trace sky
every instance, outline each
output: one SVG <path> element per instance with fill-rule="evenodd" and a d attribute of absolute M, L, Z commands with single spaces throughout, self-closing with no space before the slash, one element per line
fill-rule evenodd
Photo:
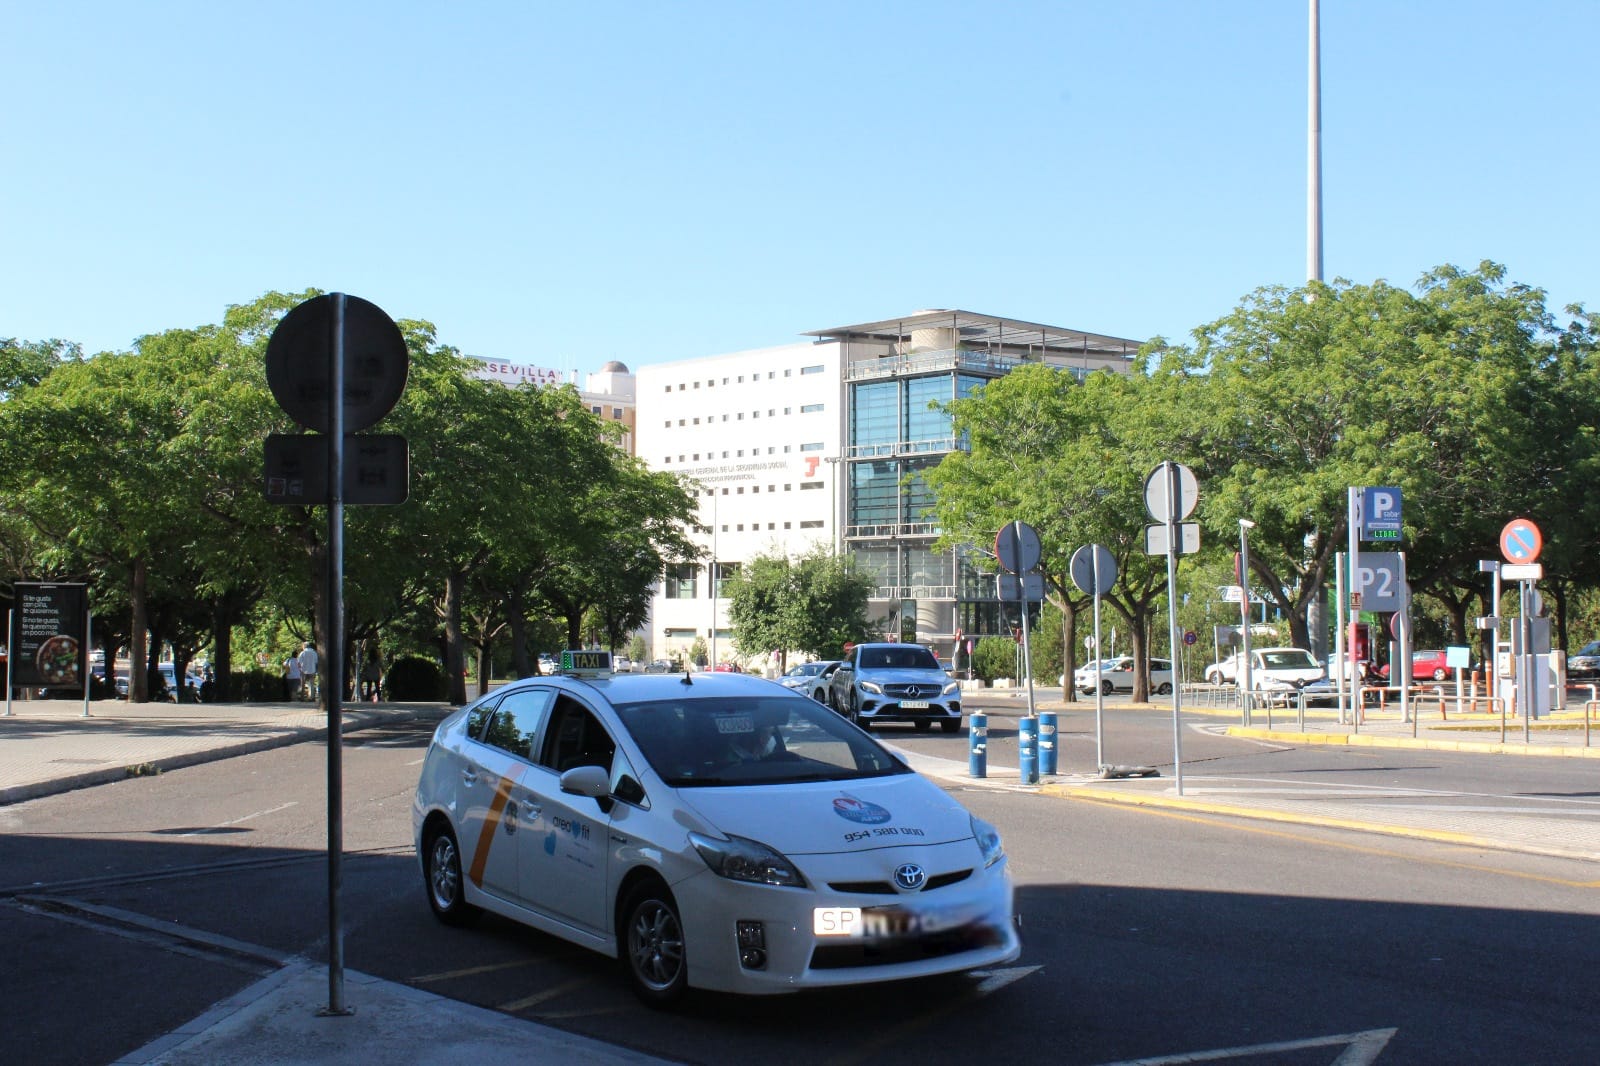
<path fill-rule="evenodd" d="M 1307 0 L 1206 0 L 614 2 L 106 2 L 14 3 L 0 12 L 5 101 L 0 108 L 0 338 L 75 340 L 88 352 L 129 349 L 142 334 L 219 322 L 228 306 L 313 287 L 364 296 L 396 317 L 432 321 L 439 341 L 475 356 L 590 372 L 612 358 L 637 366 L 795 342 L 806 332 L 938 308 L 961 309 L 1127 338 L 1183 340 L 1263 285 L 1302 285 L 1307 269 Z M 1324 277 L 1410 286 L 1435 266 L 1500 262 L 1511 280 L 1545 289 L 1552 313 L 1574 302 L 1600 307 L 1595 64 L 1600 1 L 1321 0 Z"/>

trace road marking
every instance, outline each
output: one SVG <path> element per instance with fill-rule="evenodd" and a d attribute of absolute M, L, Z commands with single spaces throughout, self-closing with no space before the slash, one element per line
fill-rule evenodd
<path fill-rule="evenodd" d="M 178 834 L 179 837 L 189 837 L 207 834 L 257 818 L 275 813 L 298 805 L 298 801 L 290 801 L 269 809 L 255 812 L 232 820 L 219 823 L 215 825 Z"/>
<path fill-rule="evenodd" d="M 1364 1066 L 1374 1062 L 1398 1029 L 1390 1028 L 1355 1033 L 1249 1046 L 1245 1046 L 1109 1063 L 1104 1066 L 1179 1066 L 1183 1064 L 1218 1061 L 1234 1058 L 1249 1058 L 1283 1052 L 1344 1045 L 1345 1049 L 1329 1066 Z"/>
<path fill-rule="evenodd" d="M 496 1009 L 508 1013 L 518 1013 L 527 1008 L 556 997 L 572 990 L 595 983 L 592 978 L 584 977 L 562 983 L 530 996 L 500 1005 Z"/>
<path fill-rule="evenodd" d="M 408 979 L 412 983 L 424 983 L 445 981 L 534 965 L 545 960 L 541 957 L 529 957 L 505 962 L 417 976 Z"/>
<path fill-rule="evenodd" d="M 987 995 L 1031 974 L 1041 968 L 1040 966 L 1025 966 L 992 970 L 970 971 L 969 975 L 981 979 L 973 993 L 979 996 Z"/>
<path fill-rule="evenodd" d="M 877 1031 L 873 1038 L 858 1044 L 837 1056 L 822 1061 L 824 1066 L 853 1066 L 857 1063 L 874 1062 L 880 1057 L 878 1053 L 885 1048 L 899 1046 L 904 1038 L 938 1021 L 947 1019 L 954 1010 L 971 1005 L 985 996 L 1037 971 L 1041 966 L 1024 966 L 981 971 L 972 971 L 969 975 L 981 979 L 956 1000 L 941 1004 L 937 1008 Z"/>

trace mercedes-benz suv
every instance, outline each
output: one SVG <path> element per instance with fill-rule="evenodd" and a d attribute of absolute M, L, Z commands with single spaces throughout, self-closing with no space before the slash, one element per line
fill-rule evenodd
<path fill-rule="evenodd" d="M 961 729 L 960 685 L 940 665 L 934 654 L 922 645 L 898 643 L 872 643 L 853 646 L 835 671 L 829 685 L 829 704 L 865 729 L 877 722 L 909 722 L 919 731 L 926 731 L 937 721 L 944 732 L 955 733 Z"/>

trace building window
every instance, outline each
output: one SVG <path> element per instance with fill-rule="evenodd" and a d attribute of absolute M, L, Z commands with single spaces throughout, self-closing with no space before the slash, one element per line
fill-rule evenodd
<path fill-rule="evenodd" d="M 725 596 L 727 583 L 735 579 L 739 573 L 741 565 L 739 562 L 720 562 L 716 564 L 717 573 L 716 594 L 720 597 Z"/>
<path fill-rule="evenodd" d="M 602 407 L 599 405 L 592 405 L 590 409 L 592 414 L 596 416 L 602 415 Z"/>
<path fill-rule="evenodd" d="M 791 376 L 792 372 L 790 369 L 785 369 L 784 373 L 784 377 L 787 378 Z M 787 529 L 787 523 L 786 526 Z"/>
<path fill-rule="evenodd" d="M 680 418 L 677 423 L 679 427 L 685 426 L 685 420 Z"/>
<path fill-rule="evenodd" d="M 693 628 L 679 628 L 669 627 L 664 630 L 664 637 L 669 640 L 679 640 L 692 641 L 698 634 L 697 630 Z"/>
<path fill-rule="evenodd" d="M 696 426 L 700 424 L 700 418 L 696 417 L 693 420 L 692 424 Z"/>
<path fill-rule="evenodd" d="M 814 481 L 812 482 L 802 482 L 800 485 L 801 490 L 821 490 L 824 486 L 822 481 Z"/>
<path fill-rule="evenodd" d="M 807 443 L 802 443 L 800 447 L 801 452 L 821 451 L 824 446 L 822 442 L 809 442 Z"/>
<path fill-rule="evenodd" d="M 824 372 L 825 366 L 820 364 L 801 368 L 800 373 L 804 375 L 818 374 Z"/>
<path fill-rule="evenodd" d="M 761 490 L 759 484 L 751 487 L 752 494 L 759 494 Z"/>
<path fill-rule="evenodd" d="M 804 520 L 800 522 L 800 528 L 804 529 L 821 528 L 824 523 L 820 520 Z"/>
<path fill-rule="evenodd" d="M 802 405 L 800 409 L 801 413 L 814 413 L 824 411 L 824 405 L 820 403 L 814 404 Z"/>
<path fill-rule="evenodd" d="M 695 599 L 697 594 L 697 583 L 699 567 L 695 564 L 673 564 L 666 568 L 665 597 L 669 599 Z"/>
<path fill-rule="evenodd" d="M 664 422 L 664 428 L 672 428 L 672 424 L 670 418 Z"/>
<path fill-rule="evenodd" d="M 743 495 L 745 491 L 744 486 L 740 486 L 737 490 L 737 494 Z"/>
<path fill-rule="evenodd" d="M 612 413 L 612 418 L 616 420 L 621 420 L 623 416 L 623 409 L 619 407 L 614 407 L 611 409 Z"/>
<path fill-rule="evenodd" d="M 741 523 L 737 525 L 736 530 L 741 532 L 744 531 L 744 524 Z"/>
<path fill-rule="evenodd" d="M 700 453 L 693 453 L 693 459 L 698 462 L 700 458 Z"/>
<path fill-rule="evenodd" d="M 787 530 L 791 529 L 791 523 L 787 521 L 783 525 L 783 529 Z"/>

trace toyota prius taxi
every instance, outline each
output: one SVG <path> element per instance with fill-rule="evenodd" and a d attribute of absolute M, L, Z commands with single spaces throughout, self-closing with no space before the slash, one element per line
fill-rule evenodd
<path fill-rule="evenodd" d="M 611 675 L 606 652 L 563 652 L 563 674 L 514 681 L 450 715 L 435 729 L 414 800 L 414 834 L 429 903 L 440 921 L 462 925 L 484 909 L 619 959 L 634 992 L 651 1005 L 671 1004 L 689 988 L 756 994 L 911 978 L 991 966 L 1019 956 L 1012 883 L 999 834 L 867 734 L 827 707 L 756 676 L 716 673 Z"/>

